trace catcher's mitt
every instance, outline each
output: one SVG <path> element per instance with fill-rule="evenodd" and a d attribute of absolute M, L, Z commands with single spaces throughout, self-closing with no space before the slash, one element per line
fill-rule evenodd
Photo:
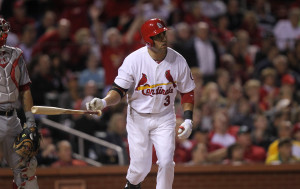
<path fill-rule="evenodd" d="M 13 147 L 17 154 L 24 158 L 30 158 L 36 155 L 37 154 L 39 149 L 41 136 L 36 127 L 32 127 L 28 128 L 29 127 L 24 127 L 21 133 L 15 139 Z"/>

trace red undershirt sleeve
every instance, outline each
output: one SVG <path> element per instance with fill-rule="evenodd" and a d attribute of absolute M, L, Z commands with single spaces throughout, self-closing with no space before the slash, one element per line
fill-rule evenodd
<path fill-rule="evenodd" d="M 194 104 L 194 90 L 191 91 L 187 93 L 181 93 L 181 104 L 186 103 L 190 103 Z"/>
<path fill-rule="evenodd" d="M 30 82 L 24 85 L 19 86 L 19 90 L 20 92 L 25 91 L 29 89 L 30 89 L 30 85 L 31 83 Z"/>

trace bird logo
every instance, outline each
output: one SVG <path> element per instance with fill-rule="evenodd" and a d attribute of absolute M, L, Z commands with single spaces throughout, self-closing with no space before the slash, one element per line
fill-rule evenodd
<path fill-rule="evenodd" d="M 143 73 L 142 72 L 142 77 L 139 81 L 137 87 L 136 86 L 135 90 L 138 90 L 139 87 L 143 85 L 147 82 L 147 75 Z"/>
<path fill-rule="evenodd" d="M 168 70 L 165 72 L 165 76 L 168 81 L 172 83 L 174 88 L 178 85 L 175 84 L 175 82 L 171 74 L 170 75 L 170 70 Z"/>

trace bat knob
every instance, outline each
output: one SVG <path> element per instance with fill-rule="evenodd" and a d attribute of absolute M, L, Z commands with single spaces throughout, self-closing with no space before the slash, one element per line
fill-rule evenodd
<path fill-rule="evenodd" d="M 102 111 L 101 110 L 97 110 L 98 114 L 96 115 L 101 116 L 102 115 Z"/>
<path fill-rule="evenodd" d="M 37 107 L 33 106 L 31 109 L 31 111 L 34 115 L 37 111 Z"/>

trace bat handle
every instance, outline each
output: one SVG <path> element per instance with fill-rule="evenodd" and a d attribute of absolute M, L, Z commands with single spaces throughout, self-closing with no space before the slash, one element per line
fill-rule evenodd
<path fill-rule="evenodd" d="M 87 110 L 86 109 L 85 114 L 95 114 L 99 116 L 101 116 L 102 115 L 102 111 L 100 110 L 92 111 L 94 110 Z"/>

